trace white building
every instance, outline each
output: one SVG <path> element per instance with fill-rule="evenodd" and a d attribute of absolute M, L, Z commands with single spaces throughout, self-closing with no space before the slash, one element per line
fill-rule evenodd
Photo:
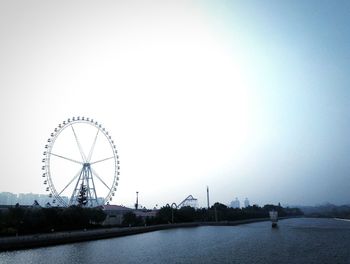
<path fill-rule="evenodd" d="M 251 206 L 250 205 L 248 198 L 245 198 L 244 202 L 244 206 L 247 207 Z"/>
<path fill-rule="evenodd" d="M 38 194 L 28 193 L 20 193 L 18 196 L 18 203 L 21 205 L 32 205 L 36 199 L 37 201 L 39 200 L 39 196 Z"/>
<path fill-rule="evenodd" d="M 17 195 L 9 192 L 3 192 L 1 193 L 0 194 L 0 205 L 15 205 L 17 202 Z"/>
<path fill-rule="evenodd" d="M 236 199 L 230 203 L 230 207 L 233 208 L 240 208 L 240 202 L 236 196 Z"/>

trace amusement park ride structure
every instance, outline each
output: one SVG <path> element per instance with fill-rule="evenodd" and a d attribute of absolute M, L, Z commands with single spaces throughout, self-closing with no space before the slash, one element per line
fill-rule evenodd
<path fill-rule="evenodd" d="M 115 194 L 118 184 L 120 171 L 118 153 L 114 142 L 109 134 L 103 126 L 93 119 L 78 116 L 64 121 L 55 128 L 45 146 L 42 170 L 43 172 L 44 183 L 53 203 L 57 203 L 60 206 L 64 206 L 79 205 L 88 207 L 92 207 L 109 203 Z M 61 168 L 52 164 L 55 160 L 64 161 L 67 163 L 61 167 L 68 167 L 68 163 L 78 165 L 77 166 L 79 172 L 70 174 L 66 172 L 56 172 L 55 169 Z M 95 166 L 102 163 L 108 163 L 108 171 L 100 175 L 97 172 Z M 91 159 L 95 156 L 95 149 L 103 149 L 105 156 L 95 160 Z M 93 136 L 89 142 L 91 144 L 85 147 L 80 139 L 87 135 Z M 71 158 L 73 147 L 80 152 L 79 158 Z M 86 147 L 90 149 L 87 156 L 83 150 Z M 59 140 L 61 137 L 65 138 L 69 138 L 72 140 Z M 63 196 L 69 197 L 68 201 Z M 100 143 L 104 148 L 98 146 Z M 65 143 L 66 147 L 62 144 Z M 56 183 L 62 183 L 57 185 Z"/>
<path fill-rule="evenodd" d="M 195 198 L 191 195 L 188 196 L 181 202 L 177 205 L 177 208 L 185 207 L 186 206 L 190 206 L 196 208 L 197 206 L 198 199 Z"/>

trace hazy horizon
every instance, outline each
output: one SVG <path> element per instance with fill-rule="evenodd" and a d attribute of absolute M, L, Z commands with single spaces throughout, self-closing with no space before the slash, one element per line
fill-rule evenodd
<path fill-rule="evenodd" d="M 247 197 L 252 204 L 268 204 L 312 205 L 327 202 L 339 205 L 350 204 L 349 190 L 350 154 L 350 74 L 350 2 L 346 1 L 149 1 L 0 1 L 0 115 L 2 122 L 0 134 L 0 157 L 2 169 L 0 190 L 16 193 L 45 193 L 41 169 L 44 147 L 48 138 L 58 124 L 74 116 L 86 116 L 101 122 L 113 138 L 120 156 L 120 182 L 112 204 L 134 205 L 135 192 L 139 190 L 139 203 L 149 208 L 173 202 L 178 203 L 190 194 L 199 199 L 199 206 L 206 206 L 206 186 L 210 186 L 210 201 L 227 204 L 238 196 L 241 202 Z"/>
<path fill-rule="evenodd" d="M 342 206 L 350 206 L 350 203 L 340 204 L 334 203 L 334 204 L 327 201 L 317 203 L 313 204 L 306 204 L 308 203 L 300 204 L 291 204 L 280 202 L 276 202 L 272 204 L 276 205 L 281 204 L 281 206 L 286 207 L 314 207 L 331 205 Z M 212 201 L 210 198 L 210 206 L 217 202 L 225 205 L 229 207 L 231 206 L 231 202 L 238 198 L 240 205 L 241 208 L 245 207 L 244 202 L 245 198 L 249 198 L 247 197 L 233 197 L 235 198 L 230 201 Z M 11 193 L 18 196 L 19 197 L 20 194 L 28 195 L 29 194 L 36 195 L 40 195 L 47 196 L 47 193 L 15 193 L 3 191 L 0 191 L 0 195 L 2 193 Z M 130 208 L 134 208 L 135 204 L 135 203 L 130 202 L 130 204 L 116 203 L 110 203 L 125 206 Z M 248 199 L 250 207 L 251 206 L 255 205 L 262 206 L 267 205 L 265 204 L 257 202 L 252 202 Z M 207 208 L 207 204 L 202 201 L 198 207 L 201 208 Z M 158 209 L 164 206 L 167 206 L 168 202 L 163 204 L 157 204 L 157 209 Z M 185 198 L 180 201 L 174 201 L 178 204 L 187 198 L 188 197 L 183 197 Z M 39 202 L 40 206 L 45 206 L 45 204 Z M 146 209 L 152 209 L 155 207 L 146 207 Z M 143 207 L 145 205 L 140 203 L 139 206 Z M 104 198 L 102 197 L 97 197 L 100 198 Z M 33 204 L 29 204 L 27 205 L 31 205 Z"/>

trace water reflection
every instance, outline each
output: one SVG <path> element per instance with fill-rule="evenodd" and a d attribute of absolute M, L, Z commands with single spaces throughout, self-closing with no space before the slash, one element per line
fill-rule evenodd
<path fill-rule="evenodd" d="M 279 229 L 272 229 L 270 222 L 265 222 L 229 227 L 208 227 L 185 228 L 166 230 L 124 237 L 35 249 L 0 253 L 1 263 L 50 263 L 54 264 L 69 263 L 75 264 L 104 263 L 234 263 L 350 263 L 350 254 L 348 248 L 350 240 L 350 222 L 340 221 L 329 219 L 287 219 L 279 222 Z"/>

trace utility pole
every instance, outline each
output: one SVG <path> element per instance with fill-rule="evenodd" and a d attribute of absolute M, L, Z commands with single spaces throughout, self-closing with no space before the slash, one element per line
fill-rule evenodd
<path fill-rule="evenodd" d="M 177 208 L 177 207 L 176 203 L 172 203 L 171 205 L 172 215 L 172 225 L 174 222 L 174 206 L 176 210 Z"/>
<path fill-rule="evenodd" d="M 136 191 L 136 199 L 135 208 L 137 211 L 138 207 L 138 193 L 140 192 Z"/>

